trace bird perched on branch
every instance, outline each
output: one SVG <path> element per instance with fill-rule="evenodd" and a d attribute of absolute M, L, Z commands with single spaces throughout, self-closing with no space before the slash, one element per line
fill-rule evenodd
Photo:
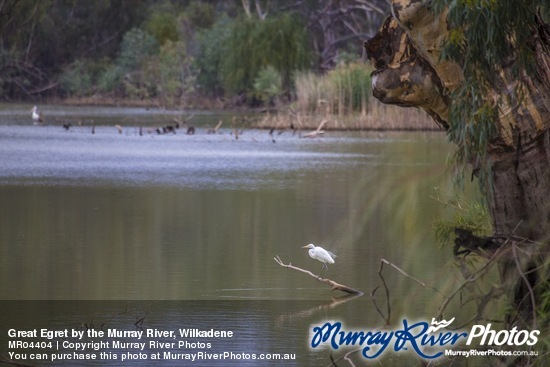
<path fill-rule="evenodd" d="M 43 122 L 42 115 L 37 106 L 34 106 L 32 110 L 32 117 L 34 124 L 38 124 Z"/>
<path fill-rule="evenodd" d="M 326 250 L 320 246 L 316 246 L 313 244 L 309 244 L 301 248 L 309 249 L 308 253 L 311 258 L 320 261 L 323 265 L 320 273 L 317 278 L 319 278 L 324 268 L 325 270 L 325 275 L 328 268 L 328 264 L 334 264 L 336 255 L 331 252 Z"/>

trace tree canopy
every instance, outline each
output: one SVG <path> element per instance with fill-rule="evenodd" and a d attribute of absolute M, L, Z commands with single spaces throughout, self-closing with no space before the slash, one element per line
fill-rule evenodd
<path fill-rule="evenodd" d="M 362 39 L 374 33 L 387 8 L 383 0 L 325 0 L 321 1 L 283 0 L 275 2 L 259 0 L 195 0 L 191 1 L 161 0 L 136 1 L 112 0 L 91 1 L 81 0 L 8 0 L 0 2 L 0 96 L 5 100 L 25 100 L 46 97 L 88 96 L 99 93 L 108 96 L 146 99 L 179 100 L 202 94 L 213 97 L 228 97 L 243 95 L 250 101 L 264 93 L 256 90 L 261 84 L 271 89 L 274 84 L 265 85 L 266 69 L 273 80 L 281 80 L 279 95 L 290 96 L 293 88 L 292 78 L 296 70 L 322 71 L 334 66 L 341 53 L 351 51 L 360 57 Z M 260 76 L 265 83 L 257 83 Z"/>

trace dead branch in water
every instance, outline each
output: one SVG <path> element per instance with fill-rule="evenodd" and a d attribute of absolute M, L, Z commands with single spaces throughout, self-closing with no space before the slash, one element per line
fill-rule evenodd
<path fill-rule="evenodd" d="M 304 138 L 313 138 L 318 136 L 319 135 L 324 134 L 324 131 L 322 130 L 323 126 L 327 123 L 327 120 L 323 120 L 319 125 L 315 131 L 308 133 L 302 136 Z"/>
<path fill-rule="evenodd" d="M 396 265 L 389 261 L 381 257 L 380 264 L 378 274 L 383 284 L 376 286 L 371 293 L 371 297 L 373 301 L 375 307 L 377 311 L 382 317 L 385 321 L 388 326 L 391 320 L 391 309 L 390 300 L 389 289 L 382 273 L 383 273 L 384 264 L 385 264 L 393 268 L 402 274 L 406 277 L 416 282 L 425 288 L 429 288 L 438 293 L 441 294 L 437 289 L 431 286 L 426 285 L 426 283 L 421 281 L 414 277 L 408 274 Z M 385 315 L 379 307 L 374 296 L 377 291 L 382 285 L 385 292 L 386 311 Z"/>
<path fill-rule="evenodd" d="M 220 120 L 216 127 L 212 128 L 207 131 L 208 134 L 213 134 L 217 133 L 217 132 L 221 126 L 223 122 L 224 121 Z"/>
<path fill-rule="evenodd" d="M 321 278 L 314 274 L 310 271 L 294 266 L 290 264 L 284 264 L 278 255 L 274 259 L 278 264 L 284 267 L 296 270 L 307 274 L 321 282 L 326 284 L 330 286 L 332 290 L 339 290 L 351 294 L 359 295 L 363 295 L 363 292 L 341 284 L 327 278 L 325 279 Z"/>

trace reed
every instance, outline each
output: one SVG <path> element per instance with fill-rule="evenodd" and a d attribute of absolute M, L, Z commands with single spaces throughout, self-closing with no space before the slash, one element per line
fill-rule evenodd
<path fill-rule="evenodd" d="M 382 104 L 371 96 L 371 81 L 370 77 L 371 69 L 363 63 L 352 63 L 341 65 L 324 75 L 317 75 L 311 72 L 298 73 L 294 79 L 296 91 L 296 101 L 284 111 L 280 111 L 274 114 L 266 114 L 255 123 L 257 128 L 287 128 L 291 125 L 298 129 L 315 129 L 322 121 L 326 120 L 325 129 L 350 130 L 436 130 L 440 129 L 427 114 L 418 109 L 404 108 Z"/>
<path fill-rule="evenodd" d="M 434 121 L 423 111 L 419 109 L 405 108 L 383 104 L 376 100 L 372 99 L 365 104 L 365 113 L 349 113 L 341 115 L 328 112 L 302 112 L 292 107 L 284 111 L 265 114 L 254 123 L 254 127 L 266 129 L 286 129 L 292 126 L 297 129 L 302 130 L 307 130 L 316 129 L 322 121 L 327 121 L 323 128 L 326 130 L 392 130 L 396 131 L 417 130 L 441 130 Z"/>

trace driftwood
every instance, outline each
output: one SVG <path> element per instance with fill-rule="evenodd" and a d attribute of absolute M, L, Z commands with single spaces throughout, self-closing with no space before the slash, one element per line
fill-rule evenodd
<path fill-rule="evenodd" d="M 308 133 L 302 136 L 304 138 L 314 138 L 318 136 L 319 135 L 324 134 L 324 132 L 322 129 L 327 122 L 327 120 L 323 120 L 319 125 L 315 131 Z"/>
<path fill-rule="evenodd" d="M 327 278 L 321 278 L 314 274 L 310 271 L 294 266 L 290 264 L 284 264 L 280 258 L 281 257 L 277 256 L 273 258 L 278 264 L 284 267 L 296 270 L 307 274 L 321 282 L 326 284 L 331 287 L 331 290 L 337 290 L 356 295 L 363 295 L 363 292 L 339 283 Z"/>
<path fill-rule="evenodd" d="M 217 132 L 221 126 L 223 122 L 224 121 L 220 120 L 216 127 L 212 128 L 207 131 L 208 134 L 213 134 L 217 133 Z"/>

